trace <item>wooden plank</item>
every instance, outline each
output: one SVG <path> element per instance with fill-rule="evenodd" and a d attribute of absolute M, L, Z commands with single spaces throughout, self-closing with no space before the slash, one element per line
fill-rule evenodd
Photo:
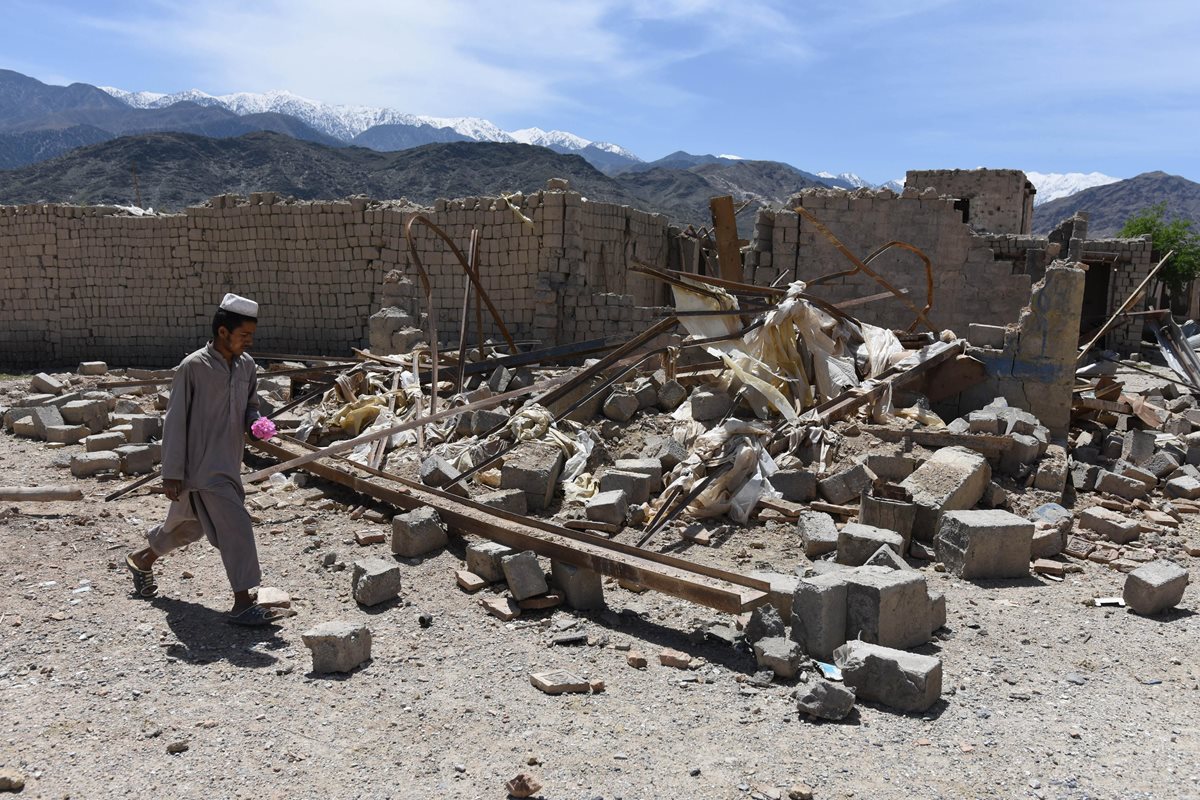
<path fill-rule="evenodd" d="M 847 506 L 837 505 L 821 501 L 814 501 L 809 504 L 809 508 L 815 511 L 827 513 L 832 515 L 847 516 L 856 516 L 859 512 L 859 508 L 855 506 Z"/>
<path fill-rule="evenodd" d="M 925 447 L 934 448 L 957 446 L 968 448 L 989 457 L 995 457 L 1000 455 L 1011 447 L 1013 443 L 1011 437 L 1004 435 L 974 434 L 957 434 L 942 430 L 918 429 L 899 429 L 876 425 L 865 425 L 863 431 L 887 442 L 898 442 L 908 438 L 914 443 Z"/>
<path fill-rule="evenodd" d="M 1083 396 L 1074 399 L 1072 403 L 1072 408 L 1076 410 L 1105 411 L 1121 414 L 1133 414 L 1131 406 L 1126 403 L 1109 401 L 1096 398 Z"/>
<path fill-rule="evenodd" d="M 578 519 L 567 520 L 563 523 L 564 527 L 575 530 L 588 531 L 597 531 L 609 535 L 614 535 L 620 532 L 624 527 L 620 525 L 592 520 Z"/>
<path fill-rule="evenodd" d="M 736 223 L 736 217 L 732 197 L 727 195 L 714 197 L 710 201 L 710 207 L 713 223 L 713 228 L 717 241 L 718 260 L 720 268 L 720 277 L 725 280 L 743 281 L 743 269 Z"/>
<path fill-rule="evenodd" d="M 68 486 L 8 487 L 0 486 L 0 501 L 39 502 L 70 501 L 78 501 L 83 499 L 83 493 L 80 488 Z"/>
<path fill-rule="evenodd" d="M 337 465 L 313 461 L 302 466 L 308 472 L 406 510 L 424 506 L 434 508 L 448 525 L 460 532 L 474 534 L 520 550 L 531 550 L 540 555 L 641 585 L 719 610 L 735 614 L 766 602 L 770 584 L 747 576 L 614 542 L 592 534 L 572 530 L 540 520 L 513 514 L 392 476 L 387 481 L 361 477 L 358 468 L 342 462 Z M 300 443 L 252 442 L 253 446 L 281 460 L 294 461 L 302 448 Z M 384 473 L 361 468 L 376 475 Z"/>

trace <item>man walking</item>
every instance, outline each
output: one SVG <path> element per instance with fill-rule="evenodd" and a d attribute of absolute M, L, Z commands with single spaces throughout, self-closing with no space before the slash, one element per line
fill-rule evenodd
<path fill-rule="evenodd" d="M 259 418 L 255 362 L 245 352 L 252 344 L 257 325 L 258 303 L 229 292 L 212 319 L 212 341 L 183 360 L 175 373 L 165 418 L 162 448 L 162 476 L 166 496 L 172 501 L 165 522 L 148 531 L 148 547 L 128 555 L 126 561 L 138 597 L 153 597 L 158 591 L 151 566 L 158 557 L 205 537 L 219 551 L 235 599 L 227 620 L 240 625 L 268 625 L 277 619 L 276 612 L 255 604 L 249 592 L 260 584 L 261 574 L 251 520 L 245 508 L 240 472 L 244 447 L 244 435 Z"/>

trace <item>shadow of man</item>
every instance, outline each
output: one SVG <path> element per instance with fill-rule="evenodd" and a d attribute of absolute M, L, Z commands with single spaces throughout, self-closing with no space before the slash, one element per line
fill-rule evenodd
<path fill-rule="evenodd" d="M 259 627 L 245 627 L 229 624 L 224 613 L 199 604 L 174 598 L 156 597 L 150 603 L 165 612 L 167 624 L 178 641 L 166 650 L 169 655 L 192 664 L 207 664 L 223 660 L 235 666 L 254 669 L 270 667 L 279 661 L 275 656 L 262 650 L 277 650 L 287 647 L 287 643 L 279 636 L 279 628 L 274 625 Z"/>

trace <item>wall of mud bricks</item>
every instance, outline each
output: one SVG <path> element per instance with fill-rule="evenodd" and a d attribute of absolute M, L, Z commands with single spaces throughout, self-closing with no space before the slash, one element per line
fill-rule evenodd
<path fill-rule="evenodd" d="M 967 222 L 978 232 L 1026 234 L 1031 230 L 1035 189 L 1021 170 L 990 169 L 956 170 L 911 170 L 907 172 L 905 186 L 920 192 L 932 187 L 940 194 L 968 201 Z"/>
<path fill-rule="evenodd" d="M 118 365 L 170 366 L 208 339 L 211 315 L 224 292 L 235 291 L 261 303 L 257 350 L 342 357 L 367 342 L 368 317 L 378 309 L 384 274 L 398 269 L 412 277 L 417 309 L 425 305 L 403 232 L 415 209 L 365 200 L 307 203 L 278 203 L 270 192 L 243 197 L 221 196 L 181 214 L 133 216 L 116 208 L 43 205 L 0 207 L 0 365 L 19 368 L 100 359 Z M 666 299 L 665 288 L 626 270 L 634 258 L 664 265 L 670 241 L 666 218 L 625 207 L 586 201 L 574 192 L 549 191 L 514 197 L 512 206 L 496 197 L 441 201 L 428 214 L 466 253 L 472 228 L 480 229 L 480 279 L 515 338 L 549 345 L 607 335 L 626 335 L 646 325 Z M 430 277 L 440 338 L 456 340 L 466 277 L 447 247 L 425 225 L 413 226 L 415 248 Z M 499 334 L 485 312 L 486 335 Z"/>
<path fill-rule="evenodd" d="M 953 200 L 932 190 L 920 193 L 910 188 L 899 195 L 887 189 L 851 191 L 808 189 L 792 198 L 793 206 L 799 204 L 822 222 L 853 253 L 862 260 L 887 241 L 900 240 L 918 247 L 931 259 L 934 285 L 933 305 L 928 315 L 939 329 L 948 328 L 965 337 L 969 322 L 1003 325 L 1014 322 L 1030 298 L 1031 280 L 1007 261 L 997 261 L 992 250 L 964 224 Z M 759 212 L 751 247 L 754 280 L 759 283 L 812 279 L 847 270 L 854 266 L 812 224 L 793 211 Z M 926 304 L 927 282 L 924 263 L 912 252 L 893 248 L 872 261 L 870 267 L 898 289 L 908 289 L 908 298 L 920 309 Z M 887 290 L 863 274 L 833 279 L 810 288 L 811 293 L 836 304 Z M 916 316 L 904 303 L 889 298 L 854 308 L 851 313 L 866 322 L 892 328 L 907 328 Z"/>

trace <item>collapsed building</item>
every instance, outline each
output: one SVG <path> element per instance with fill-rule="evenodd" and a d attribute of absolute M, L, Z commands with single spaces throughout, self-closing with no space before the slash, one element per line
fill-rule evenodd
<path fill-rule="evenodd" d="M 166 367 L 207 337 L 209 299 L 229 290 L 261 301 L 260 359 L 270 365 L 260 380 L 286 438 L 255 446 L 278 462 L 245 477 L 257 482 L 283 470 L 304 470 L 394 509 L 391 553 L 409 559 L 444 548 L 449 530 L 474 537 L 456 581 L 466 592 L 495 587 L 482 605 L 501 620 L 561 603 L 587 610 L 603 603 L 602 575 L 631 591 L 654 589 L 733 613 L 755 610 L 744 629 L 759 665 L 790 679 L 807 659 L 834 663 L 861 698 L 916 712 L 940 698 L 941 659 L 915 652 L 945 623 L 945 601 L 908 562 L 932 560 L 968 580 L 1061 574 L 1086 560 L 1130 573 L 1127 602 L 1141 613 L 1157 613 L 1179 603 L 1188 574 L 1165 557 L 1194 556 L 1177 536 L 1181 515 L 1200 512 L 1198 385 L 1133 398 L 1109 375 L 1080 387 L 1076 367 L 1081 337 L 1123 350 L 1140 348 L 1142 316 L 1103 325 L 1153 273 L 1149 240 L 1088 240 L 1083 215 L 1066 221 L 1047 237 L 1030 236 L 1033 189 L 1019 170 L 909 172 L 905 190 L 806 190 L 783 209 L 757 211 L 752 239 L 737 242 L 731 206 L 715 207 L 713 228 L 677 227 L 658 215 L 586 199 L 558 180 L 538 193 L 440 201 L 430 210 L 358 199 L 343 203 L 287 203 L 269 193 L 217 199 L 179 215 L 132 216 L 111 210 L 39 205 L 0 210 L 4 358 L 16 367 L 82 360 L 81 373 L 104 373 L 99 357 L 129 365 Z M 69 459 L 74 475 L 153 474 L 159 428 L 145 403 L 114 392 L 147 388 L 161 411 L 170 372 L 128 372 L 123 380 L 81 384 L 43 373 L 4 415 L 8 431 L 82 449 Z M 769 520 L 793 526 L 809 562 L 796 569 L 744 575 L 646 547 L 655 535 L 711 545 L 714 529 Z M 371 645 L 364 626 L 316 628 L 306 634 L 317 671 L 353 669 Z M 399 565 L 366 558 L 353 571 L 354 596 L 364 606 L 395 596 Z M 612 458 L 605 446 L 638 416 L 659 415 L 665 432 L 646 437 L 643 458 Z M 847 713 L 847 693 L 821 682 L 800 708 L 817 716 Z M 589 691 L 588 682 L 536 674 L 530 680 L 545 691 Z M 1098 495 L 1095 507 L 1069 511 L 1076 492 Z M 1009 502 L 1027 491 L 1040 502 L 1032 510 Z"/>

